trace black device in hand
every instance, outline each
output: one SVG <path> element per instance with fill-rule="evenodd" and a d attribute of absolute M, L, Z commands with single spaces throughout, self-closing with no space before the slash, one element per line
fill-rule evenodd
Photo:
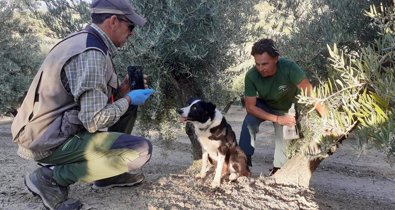
<path fill-rule="evenodd" d="M 128 66 L 128 70 L 129 80 L 129 85 L 131 90 L 139 89 L 143 89 L 145 88 L 144 85 L 143 71 L 143 67 L 141 66 Z"/>

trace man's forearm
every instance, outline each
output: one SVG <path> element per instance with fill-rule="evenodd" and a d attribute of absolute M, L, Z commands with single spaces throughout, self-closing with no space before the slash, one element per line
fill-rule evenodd
<path fill-rule="evenodd" d="M 100 129 L 108 127 L 112 125 L 117 122 L 122 115 L 126 112 L 129 106 L 129 102 L 125 98 L 121 98 L 118 100 L 111 104 L 107 104 L 107 102 L 103 101 L 107 99 L 103 98 L 102 101 L 98 98 L 96 98 L 96 101 L 92 101 L 88 100 L 94 97 L 87 96 L 90 94 L 84 94 L 80 101 L 81 105 L 81 109 L 80 112 L 79 117 L 85 128 L 90 132 L 94 132 Z"/>
<path fill-rule="evenodd" d="M 252 115 L 260 119 L 265 120 L 271 121 L 277 123 L 278 121 L 278 115 L 275 115 L 267 112 L 255 106 L 251 106 L 253 107 L 246 107 L 247 112 Z"/>

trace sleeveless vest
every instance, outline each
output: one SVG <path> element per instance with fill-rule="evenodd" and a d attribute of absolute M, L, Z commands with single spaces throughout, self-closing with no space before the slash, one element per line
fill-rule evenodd
<path fill-rule="evenodd" d="M 34 78 L 20 108 L 12 123 L 11 129 L 13 141 L 18 144 L 18 155 L 26 159 L 40 160 L 50 155 L 54 149 L 55 149 L 71 136 L 79 132 L 84 129 L 81 122 L 78 118 L 79 106 L 74 100 L 74 98 L 64 87 L 61 80 L 61 72 L 64 66 L 69 59 L 87 50 L 93 49 L 101 51 L 106 57 L 108 69 L 106 75 L 106 81 L 110 81 L 111 77 L 114 73 L 113 65 L 107 47 L 96 30 L 89 26 L 84 31 L 78 32 L 70 35 L 58 43 L 48 54 Z M 112 91 L 108 91 L 108 97 Z M 112 90 L 109 86 L 108 90 Z"/>

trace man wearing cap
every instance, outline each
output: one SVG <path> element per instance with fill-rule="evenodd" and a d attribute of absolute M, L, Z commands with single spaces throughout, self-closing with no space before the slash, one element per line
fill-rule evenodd
<path fill-rule="evenodd" d="M 129 90 L 127 77 L 121 85 L 111 60 L 116 52 L 118 47 L 122 47 L 132 33 L 135 26 L 142 26 L 146 23 L 145 19 L 137 14 L 131 4 L 126 0 L 95 0 L 91 5 L 91 13 L 92 23 L 82 31 L 70 35 L 61 41 L 50 51 L 32 82 L 27 94 L 14 119 L 11 129 L 14 142 L 18 144 L 18 155 L 24 158 L 38 162 L 41 166 L 25 177 L 25 183 L 28 189 L 35 194 L 40 196 L 45 206 L 50 209 L 79 209 L 82 204 L 77 200 L 68 198 L 68 186 L 76 182 L 93 182 L 93 188 L 104 188 L 116 186 L 132 186 L 143 181 L 144 177 L 140 170 L 150 159 L 152 152 L 152 146 L 149 140 L 142 137 L 130 135 L 136 112 L 137 106 L 143 105 L 155 90 L 147 89 Z"/>

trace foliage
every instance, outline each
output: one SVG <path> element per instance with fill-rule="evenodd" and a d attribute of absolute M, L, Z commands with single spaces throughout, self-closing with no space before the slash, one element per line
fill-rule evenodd
<path fill-rule="evenodd" d="M 253 21 L 255 0 L 244 1 L 232 0 L 209 1 L 203 0 L 194 1 L 168 0 L 152 0 L 144 1 L 134 0 L 133 4 L 137 12 L 148 18 L 148 23 L 143 27 L 137 27 L 131 39 L 116 57 L 115 62 L 119 74 L 125 75 L 127 65 L 142 65 L 149 76 L 150 85 L 157 91 L 154 96 L 143 108 L 140 123 L 144 128 L 151 128 L 155 127 L 161 132 L 161 136 L 167 139 L 172 138 L 169 125 L 177 125 L 175 109 L 183 105 L 190 96 L 199 97 L 215 102 L 219 107 L 235 96 L 228 90 L 233 77 L 237 72 L 227 71 L 228 68 L 244 60 L 243 45 L 253 31 L 247 27 Z M 57 37 L 63 37 L 69 33 L 80 29 L 89 19 L 88 5 L 83 0 L 63 1 L 59 0 L 53 1 L 46 0 L 40 1 L 34 1 L 24 0 L 36 17 L 44 21 L 44 25 L 54 31 Z M 48 11 L 38 10 L 38 3 L 44 2 Z"/>
<path fill-rule="evenodd" d="M 34 16 L 36 18 L 43 21 L 44 25 L 52 31 L 54 32 L 57 38 L 62 38 L 73 32 L 79 31 L 89 22 L 90 18 L 89 6 L 87 1 L 81 0 L 70 0 L 66 1 L 62 0 L 24 0 L 24 2 Z M 45 9 L 39 9 L 43 2 L 45 5 Z"/>
<path fill-rule="evenodd" d="M 368 126 L 365 130 L 361 130 L 357 133 L 357 137 L 360 142 L 368 142 L 381 149 L 390 157 L 395 157 L 395 75 L 394 67 L 395 65 L 395 24 L 394 20 L 395 14 L 395 2 L 393 2 L 392 6 L 388 7 L 381 5 L 377 7 L 373 6 L 365 14 L 373 19 L 373 24 L 375 25 L 380 29 L 379 33 L 381 36 L 375 43 L 373 47 L 366 50 L 370 52 L 370 56 L 366 58 L 366 62 L 375 62 L 378 68 L 372 71 L 367 71 L 366 73 L 369 77 L 369 82 L 377 95 L 382 98 L 388 103 L 388 108 L 385 114 L 389 117 L 385 122 L 375 126 Z"/>
<path fill-rule="evenodd" d="M 289 57 L 294 60 L 304 68 L 311 77 L 315 83 L 328 77 L 326 67 L 328 63 L 327 58 L 329 55 L 326 45 L 329 43 L 337 43 L 337 47 L 350 54 L 363 47 L 368 43 L 377 38 L 377 28 L 370 24 L 370 19 L 363 14 L 363 11 L 369 9 L 370 4 L 378 4 L 378 2 L 389 2 L 380 0 L 369 1 L 349 0 L 283 0 L 277 1 L 267 0 L 274 8 L 271 13 L 268 13 L 265 18 L 276 27 L 272 30 L 266 32 L 268 36 L 276 40 L 280 51 L 283 55 Z"/>
<path fill-rule="evenodd" d="M 271 38 L 276 41 L 280 54 L 295 61 L 306 71 L 311 82 L 315 85 L 331 76 L 327 70 L 328 62 L 329 52 L 326 46 L 329 43 L 337 43 L 338 48 L 347 53 L 352 54 L 368 44 L 378 37 L 377 31 L 379 26 L 371 24 L 371 19 L 363 14 L 363 11 L 368 10 L 371 4 L 378 6 L 381 2 L 387 6 L 393 0 L 377 0 L 369 1 L 347 0 L 265 0 L 256 6 L 259 10 L 259 21 L 253 25 L 260 34 L 259 38 Z M 243 86 L 243 81 L 235 81 L 234 89 L 239 90 L 238 87 Z"/>
<path fill-rule="evenodd" d="M 252 31 L 246 27 L 252 20 L 254 13 L 254 1 L 225 0 L 213 1 L 200 0 L 196 1 L 166 0 L 149 0 L 147 1 L 134 1 L 138 12 L 147 17 L 148 21 L 147 25 L 137 29 L 134 36 L 125 48 L 117 63 L 121 63 L 120 68 L 125 70 L 127 65 L 142 65 L 149 76 L 151 84 L 157 91 L 152 99 L 144 107 L 142 119 L 146 126 L 155 127 L 159 130 L 164 131 L 163 125 L 170 123 L 175 126 L 177 117 L 174 109 L 182 106 L 189 97 L 196 96 L 213 102 L 220 106 L 231 98 L 231 93 L 225 90 L 229 87 L 232 77 L 232 73 L 225 70 L 241 61 L 244 55 L 240 50 Z"/>
<path fill-rule="evenodd" d="M 392 6 L 385 9 L 386 14 L 376 12 L 376 7 L 372 6 L 370 10 L 366 14 L 375 19 L 375 23 L 381 23 L 377 27 L 381 29 L 379 34 L 381 35 L 375 42 L 355 53 L 347 53 L 338 49 L 336 45 L 329 49 L 331 67 L 328 72 L 331 77 L 314 90 L 310 97 L 303 93 L 299 99 L 299 103 L 312 107 L 317 103 L 324 103 L 329 111 L 328 117 L 324 118 L 320 118 L 314 113 L 308 111 L 303 121 L 302 119 L 302 129 L 306 136 L 305 141 L 311 140 L 320 143 L 325 153 L 336 147 L 338 137 L 342 135 L 348 135 L 354 125 L 358 124 L 358 129 L 356 129 L 355 136 L 361 142 L 370 142 L 382 149 L 390 158 L 395 156 L 394 120 L 395 88 L 395 73 L 393 69 L 395 62 L 394 52 L 395 34 L 393 33 L 394 23 L 388 25 L 388 21 L 378 21 L 393 18 L 395 13 Z M 330 134 L 325 136 L 329 130 Z"/>
<path fill-rule="evenodd" d="M 7 3 L 3 1 L 0 1 L 0 18 L 4 21 L 0 25 L 0 94 L 2 97 L 0 101 L 0 113 L 5 113 L 18 106 L 27 90 L 39 64 L 41 57 L 39 43 L 34 30 L 33 24 L 28 19 L 18 16 L 16 7 L 19 6 L 14 3 Z"/>

